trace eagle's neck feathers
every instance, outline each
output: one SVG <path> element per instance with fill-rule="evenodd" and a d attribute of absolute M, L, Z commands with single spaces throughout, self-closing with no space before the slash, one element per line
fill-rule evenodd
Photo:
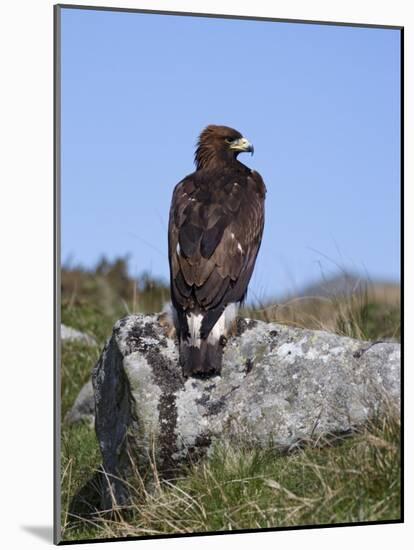
<path fill-rule="evenodd" d="M 226 150 L 218 150 L 207 144 L 199 144 L 195 153 L 195 162 L 197 170 L 207 169 L 212 170 L 228 167 L 244 166 L 237 159 L 233 152 Z"/>

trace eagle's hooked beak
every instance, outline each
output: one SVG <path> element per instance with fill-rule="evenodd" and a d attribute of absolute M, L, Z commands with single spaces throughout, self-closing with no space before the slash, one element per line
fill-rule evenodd
<path fill-rule="evenodd" d="M 243 152 L 249 152 L 253 155 L 254 151 L 254 147 L 253 146 L 246 138 L 242 137 L 233 141 L 230 146 L 230 149 L 233 150 Z"/>

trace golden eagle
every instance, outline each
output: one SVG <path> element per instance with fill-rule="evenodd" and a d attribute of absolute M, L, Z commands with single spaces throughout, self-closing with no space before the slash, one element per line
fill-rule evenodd
<path fill-rule="evenodd" d="M 240 152 L 253 152 L 253 146 L 237 130 L 224 126 L 208 125 L 200 135 L 195 154 L 196 171 L 184 178 L 174 189 L 170 211 L 168 240 L 169 246 L 170 282 L 174 321 L 179 341 L 179 354 L 184 376 L 206 376 L 220 373 L 223 349 L 229 329 L 235 318 L 238 304 L 245 298 L 261 242 L 264 224 L 264 204 L 266 188 L 259 173 L 249 168 L 236 159 Z"/>

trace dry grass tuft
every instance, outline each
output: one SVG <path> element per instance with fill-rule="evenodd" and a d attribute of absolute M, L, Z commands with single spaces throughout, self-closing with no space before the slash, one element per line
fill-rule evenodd
<path fill-rule="evenodd" d="M 258 303 L 257 306 L 245 308 L 242 315 L 261 320 L 316 330 L 324 330 L 346 336 L 363 340 L 400 340 L 400 290 L 398 285 L 373 284 L 368 282 L 363 282 L 353 292 L 343 293 L 331 293 L 327 292 L 325 296 L 309 296 L 293 297 L 278 304 L 272 303 Z"/>

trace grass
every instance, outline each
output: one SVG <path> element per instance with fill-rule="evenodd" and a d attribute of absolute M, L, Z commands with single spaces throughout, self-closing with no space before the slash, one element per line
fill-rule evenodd
<path fill-rule="evenodd" d="M 245 309 L 241 314 L 269 322 L 274 322 L 291 325 L 296 327 L 330 331 L 341 335 L 364 340 L 400 340 L 400 290 L 396 285 L 375 285 L 364 282 L 356 293 L 348 294 L 330 294 L 326 296 L 294 297 L 277 304 L 264 304 L 259 302 L 255 307 Z"/>
<path fill-rule="evenodd" d="M 385 421 L 373 424 L 354 437 L 342 441 L 317 443 L 283 456 L 271 449 L 246 449 L 218 446 L 208 460 L 192 465 L 182 471 L 180 477 L 173 481 L 157 480 L 154 491 L 143 491 L 142 478 L 138 472 L 129 480 L 136 493 L 135 501 L 129 510 L 128 519 L 111 520 L 98 516 L 87 522 L 65 527 L 64 534 L 66 540 L 85 538 L 104 538 L 214 531 L 224 531 L 304 525 L 393 520 L 400 518 L 400 489 L 399 422 L 391 414 Z"/>
<path fill-rule="evenodd" d="M 136 497 L 126 517 L 117 516 L 111 519 L 100 516 L 80 521 L 70 521 L 69 504 L 74 494 L 93 476 L 100 464 L 100 454 L 94 431 L 87 425 L 62 426 L 62 538 L 68 540 L 230 530 L 400 519 L 400 428 L 397 414 L 391 410 L 387 418 L 375 421 L 353 437 L 338 441 L 312 442 L 304 448 L 283 455 L 271 449 L 254 449 L 217 446 L 210 458 L 184 468 L 175 481 L 160 480 L 154 468 L 155 483 L 150 491 L 143 482 L 144 472 L 135 472 L 129 481 Z M 87 380 L 114 322 L 126 313 L 160 311 L 169 293 L 165 287 L 145 276 L 139 281 L 131 281 L 122 262 L 113 265 L 103 261 L 93 273 L 78 268 L 64 271 L 62 278 L 62 322 L 94 336 L 98 344 L 94 347 L 72 342 L 64 345 L 62 351 L 62 418 L 70 408 L 80 389 Z M 399 288 L 369 285 L 361 292 L 350 295 L 292 299 L 280 304 L 261 304 L 244 312 L 252 317 L 306 328 L 327 330 L 349 336 L 371 340 L 388 339 L 400 340 Z"/>

